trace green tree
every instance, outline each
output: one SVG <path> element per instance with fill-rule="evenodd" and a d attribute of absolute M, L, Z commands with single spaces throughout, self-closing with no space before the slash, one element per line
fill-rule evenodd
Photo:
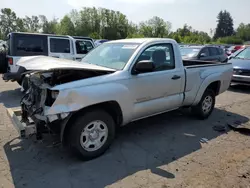
<path fill-rule="evenodd" d="M 181 37 L 190 36 L 192 32 L 192 27 L 187 25 L 188 24 L 184 24 L 183 28 L 176 29 L 178 30 L 176 31 L 180 36 Z"/>
<path fill-rule="evenodd" d="M 243 40 L 244 41 L 250 41 L 250 24 L 246 24 L 246 25 L 243 23 L 241 23 L 238 27 L 236 31 L 236 36 Z"/>
<path fill-rule="evenodd" d="M 58 23 L 56 18 L 55 18 L 50 21 L 47 20 L 46 16 L 42 15 L 39 16 L 40 22 L 40 26 L 42 31 L 41 31 L 42 33 L 51 34 L 56 34 L 57 32 L 57 25 Z"/>
<path fill-rule="evenodd" d="M 170 35 L 170 37 L 174 39 L 178 42 L 191 43 L 201 44 L 205 44 L 211 42 L 211 37 L 206 32 L 198 31 L 195 30 L 191 27 L 186 24 L 181 28 L 177 29 L 176 32 L 172 32 Z"/>
<path fill-rule="evenodd" d="M 74 25 L 69 16 L 66 15 L 60 22 L 60 24 L 58 26 L 58 34 L 65 35 L 71 35 L 71 36 L 75 35 L 75 29 Z"/>
<path fill-rule="evenodd" d="M 25 32 L 27 31 L 25 27 L 24 21 L 25 20 L 21 18 L 17 18 L 16 21 L 16 31 Z"/>
<path fill-rule="evenodd" d="M 216 30 L 215 29 L 214 39 L 218 39 L 218 38 L 230 36 L 234 35 L 235 31 L 234 33 L 234 29 L 233 25 L 234 26 L 232 17 L 231 17 L 230 13 L 225 10 L 224 11 L 220 11 L 217 17 L 217 22 L 218 22 Z"/>
<path fill-rule="evenodd" d="M 1 9 L 0 18 L 0 32 L 2 36 L 3 39 L 6 39 L 8 34 L 8 33 L 17 31 L 17 17 L 14 11 L 13 11 L 9 8 L 3 8 L 5 9 Z"/>
<path fill-rule="evenodd" d="M 23 20 L 26 32 L 27 31 L 33 33 L 39 32 L 40 26 L 39 20 L 38 16 L 33 16 L 29 17 L 27 15 Z"/>
<path fill-rule="evenodd" d="M 168 36 L 170 32 L 171 27 L 171 23 L 169 22 L 164 21 L 163 19 L 156 16 L 147 21 L 143 22 L 140 23 L 139 27 L 140 33 L 146 37 L 160 37 L 162 38 Z"/>
<path fill-rule="evenodd" d="M 218 38 L 216 42 L 216 43 L 223 44 L 243 44 L 243 40 L 240 38 L 236 36 L 228 36 L 230 37 L 226 37 Z"/>

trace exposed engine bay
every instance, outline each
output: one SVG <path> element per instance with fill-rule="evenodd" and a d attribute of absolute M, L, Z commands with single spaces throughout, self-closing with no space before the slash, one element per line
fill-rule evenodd
<path fill-rule="evenodd" d="M 101 72 L 96 71 L 78 70 L 56 70 L 52 71 L 45 71 L 36 73 L 30 76 L 30 82 L 32 83 L 36 83 L 36 85 L 47 84 L 51 87 L 62 84 L 78 80 L 83 79 L 104 75 L 108 73 L 109 72 L 99 71 Z"/>
<path fill-rule="evenodd" d="M 41 71 L 31 73 L 28 77 L 29 83 L 29 88 L 26 93 L 21 100 L 22 116 L 22 122 L 29 124 L 31 120 L 37 125 L 37 129 L 41 129 L 41 127 L 47 127 L 53 122 L 57 120 L 62 120 L 66 118 L 69 114 L 62 114 L 49 117 L 45 115 L 45 111 L 52 106 L 58 95 L 58 91 L 50 90 L 50 88 L 66 83 L 75 81 L 103 75 L 111 73 L 110 71 L 82 70 L 83 69 L 72 70 L 68 70 L 62 69 L 64 70 L 55 70 L 45 71 L 39 72 Z"/>

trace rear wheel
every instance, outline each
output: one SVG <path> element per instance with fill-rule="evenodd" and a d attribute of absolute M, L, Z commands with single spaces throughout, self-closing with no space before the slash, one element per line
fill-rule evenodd
<path fill-rule="evenodd" d="M 196 106 L 192 107 L 192 111 L 194 115 L 200 119 L 207 119 L 211 114 L 214 108 L 215 104 L 215 95 L 213 90 L 209 89 L 207 89 L 204 93 L 200 101 Z"/>
<path fill-rule="evenodd" d="M 72 125 L 70 132 L 70 137 L 69 139 L 71 150 L 76 153 L 84 160 L 89 160 L 98 157 L 104 153 L 109 147 L 114 139 L 115 135 L 115 124 L 113 119 L 107 112 L 100 110 L 92 110 L 94 111 L 87 112 L 82 116 L 78 116 Z"/>

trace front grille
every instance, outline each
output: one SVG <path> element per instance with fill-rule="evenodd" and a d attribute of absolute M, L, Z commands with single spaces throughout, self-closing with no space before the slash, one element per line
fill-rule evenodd
<path fill-rule="evenodd" d="M 234 69 L 234 74 L 236 75 L 249 76 L 250 76 L 250 70 L 240 69 Z"/>
<path fill-rule="evenodd" d="M 46 89 L 42 89 L 35 85 L 36 84 L 31 83 L 30 86 L 30 98 L 32 103 L 37 109 L 41 107 L 43 106 L 41 105 L 44 105 L 46 97 Z"/>

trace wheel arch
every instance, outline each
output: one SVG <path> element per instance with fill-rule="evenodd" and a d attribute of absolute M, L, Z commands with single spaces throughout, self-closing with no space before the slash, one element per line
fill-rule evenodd
<path fill-rule="evenodd" d="M 118 102 L 116 101 L 107 101 L 105 102 L 104 102 L 88 106 L 81 109 L 72 113 L 68 119 L 62 124 L 60 134 L 61 143 L 66 144 L 68 143 L 68 136 L 67 134 L 70 130 L 71 126 L 70 126 L 79 115 L 84 115 L 85 112 L 91 111 L 96 109 L 103 110 L 109 114 L 110 114 L 114 121 L 117 129 L 123 122 L 123 114 L 120 106 Z"/>
<path fill-rule="evenodd" d="M 206 79 L 202 84 L 196 96 L 195 100 L 193 104 L 194 105 L 198 104 L 202 97 L 204 93 L 207 89 L 210 89 L 214 91 L 215 95 L 215 96 L 219 95 L 221 86 L 221 81 L 217 78 L 215 78 L 211 80 L 210 79 Z"/>

